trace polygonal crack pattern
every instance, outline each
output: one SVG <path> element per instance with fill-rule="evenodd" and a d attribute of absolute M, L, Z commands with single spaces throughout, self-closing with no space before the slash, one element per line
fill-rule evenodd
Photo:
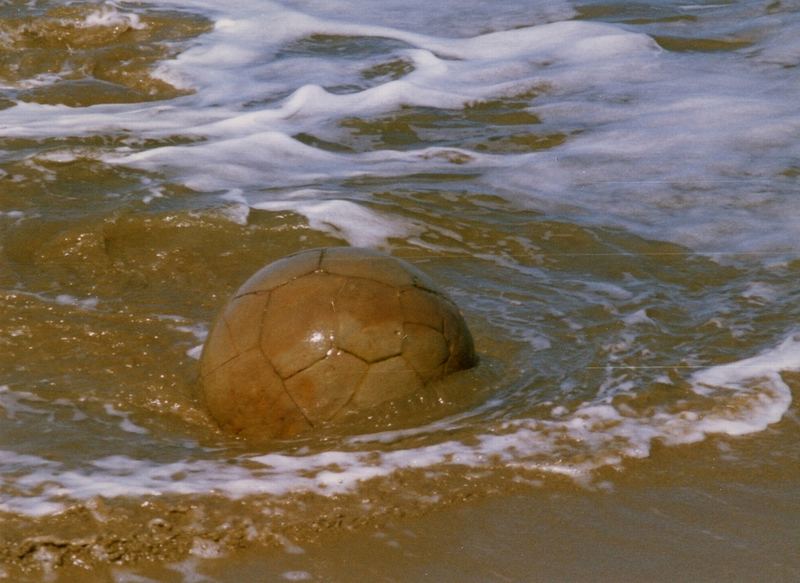
<path fill-rule="evenodd" d="M 261 291 L 270 291 L 293 280 L 316 271 L 319 267 L 322 250 L 312 250 L 288 256 L 270 264 L 258 271 L 243 284 L 236 293 L 236 297 Z"/>
<path fill-rule="evenodd" d="M 314 422 L 330 419 L 350 401 L 356 388 L 366 373 L 368 366 L 364 361 L 343 351 L 332 350 L 330 354 L 285 381 L 286 388 L 296 403 L 303 409 L 305 416 Z"/>
<path fill-rule="evenodd" d="M 224 317 L 219 317 L 213 326 L 205 344 L 203 350 L 201 357 L 201 375 L 205 376 L 216 370 L 225 363 L 236 357 L 239 353 L 238 349 L 233 341 L 228 325 Z"/>
<path fill-rule="evenodd" d="M 335 340 L 336 346 L 353 354 L 370 363 L 401 354 L 402 348 L 403 317 L 397 289 L 378 282 L 357 278 L 348 278 L 336 297 L 334 303 L 338 325 Z"/>
<path fill-rule="evenodd" d="M 421 389 L 424 383 L 420 377 L 402 356 L 397 356 L 369 365 L 364 379 L 354 394 L 352 404 L 358 409 L 371 407 L 392 399 L 400 398 L 413 393 Z"/>
<path fill-rule="evenodd" d="M 443 331 L 443 318 L 441 308 L 441 297 L 428 291 L 414 287 L 401 290 L 400 295 L 400 301 L 403 313 L 404 322 L 420 324 L 430 326 L 439 331 Z"/>
<path fill-rule="evenodd" d="M 258 347 L 263 325 L 265 311 L 270 299 L 270 292 L 259 292 L 238 297 L 232 300 L 226 307 L 222 316 L 227 323 L 231 338 L 240 353 L 250 349 Z"/>
<path fill-rule="evenodd" d="M 287 393 L 282 381 L 257 347 L 238 355 L 238 357 L 225 363 L 204 378 L 204 390 L 207 403 L 222 427 L 234 433 L 258 430 L 259 435 L 278 436 L 288 431 L 304 430 L 312 426 Z"/>
<path fill-rule="evenodd" d="M 471 337 L 455 304 L 418 269 L 380 253 L 362 249 L 334 248 L 300 253 L 272 264 L 258 272 L 241 287 L 215 323 L 200 360 L 207 404 L 221 426 L 241 435 L 280 437 L 302 432 L 345 411 L 369 407 L 416 392 L 427 383 L 454 371 L 472 366 L 476 361 Z"/>
<path fill-rule="evenodd" d="M 332 347 L 337 326 L 332 300 L 345 282 L 342 278 L 319 273 L 312 273 L 301 278 L 294 280 L 291 286 L 284 286 L 273 290 L 265 312 L 261 342 L 262 349 L 272 362 L 280 376 L 285 379 L 313 364 L 325 356 Z"/>
<path fill-rule="evenodd" d="M 351 278 L 358 278 L 387 285 L 396 288 L 414 285 L 413 275 L 396 259 L 378 252 L 365 249 L 341 247 L 327 249 L 321 260 L 320 269 L 326 272 Z"/>
<path fill-rule="evenodd" d="M 408 323 L 404 324 L 403 346 L 403 356 L 411 367 L 420 375 L 425 383 L 442 377 L 444 373 L 444 366 L 450 355 L 448 343 L 441 332 L 429 326 L 423 324 Z"/>
<path fill-rule="evenodd" d="M 473 340 L 469 330 L 463 323 L 461 315 L 457 307 L 451 302 L 443 302 L 444 317 L 443 322 L 443 331 L 449 347 L 449 358 L 445 366 L 444 374 L 466 369 L 474 366 L 477 360 L 474 350 Z"/>

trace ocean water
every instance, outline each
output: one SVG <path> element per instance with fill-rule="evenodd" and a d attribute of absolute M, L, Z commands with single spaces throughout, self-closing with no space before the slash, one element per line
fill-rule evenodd
<path fill-rule="evenodd" d="M 675 580 L 796 580 L 800 575 L 800 419 L 795 398 L 800 390 L 800 120 L 800 4 L 794 1 L 643 2 L 343 0 L 272 1 L 150 0 L 132 2 L 9 0 L 0 4 L 0 580 L 314 580 Z M 246 278 L 266 263 L 298 250 L 331 245 L 376 247 L 412 262 L 438 282 L 461 307 L 475 339 L 480 365 L 440 383 L 435 401 L 412 399 L 376 410 L 364 424 L 271 443 L 248 443 L 219 432 L 197 397 L 198 352 L 219 308 Z"/>

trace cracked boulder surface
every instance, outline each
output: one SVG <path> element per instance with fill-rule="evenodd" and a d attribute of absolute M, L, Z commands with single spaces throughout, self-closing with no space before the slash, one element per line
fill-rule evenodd
<path fill-rule="evenodd" d="M 336 247 L 303 251 L 263 267 L 240 287 L 219 315 L 204 346 L 200 364 L 203 394 L 210 413 L 224 430 L 247 437 L 286 438 L 344 418 L 350 412 L 368 409 L 387 401 L 406 397 L 450 373 L 472 367 L 477 361 L 470 332 L 459 309 L 425 274 L 407 262 L 373 250 L 349 247 Z"/>

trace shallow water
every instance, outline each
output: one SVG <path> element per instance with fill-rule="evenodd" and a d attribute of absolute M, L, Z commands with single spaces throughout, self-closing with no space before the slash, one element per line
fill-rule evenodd
<path fill-rule="evenodd" d="M 104 3 L 31 0 L 0 5 L 0 541 L 0 577 L 69 580 L 92 573 L 101 580 L 231 580 L 264 572 L 286 580 L 424 579 L 448 572 L 453 580 L 666 579 L 662 556 L 673 557 L 687 579 L 796 579 L 800 483 L 797 452 L 800 355 L 799 229 L 800 115 L 795 104 L 800 58 L 800 6 L 793 2 L 440 2 L 215 2 L 199 0 Z M 414 263 L 436 280 L 461 307 L 474 335 L 481 364 L 438 385 L 437 398 L 391 403 L 351 428 L 332 427 L 294 440 L 250 444 L 218 432 L 197 398 L 198 350 L 219 308 L 248 275 L 272 260 L 305 248 L 345 244 L 380 248 Z M 358 570 L 342 559 L 343 548 L 357 548 Z M 460 544 L 476 566 L 452 551 Z"/>

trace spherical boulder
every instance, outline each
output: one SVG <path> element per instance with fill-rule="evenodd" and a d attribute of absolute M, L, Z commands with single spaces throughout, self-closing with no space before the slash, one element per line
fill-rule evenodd
<path fill-rule="evenodd" d="M 249 437 L 288 437 L 340 418 L 350 411 L 364 409 L 417 392 L 429 382 L 476 364 L 472 337 L 458 308 L 426 275 L 405 261 L 372 250 L 347 247 L 334 247 L 301 252 L 267 265 L 244 283 L 225 307 L 210 332 L 201 356 L 201 383 L 207 409 L 223 429 Z"/>

